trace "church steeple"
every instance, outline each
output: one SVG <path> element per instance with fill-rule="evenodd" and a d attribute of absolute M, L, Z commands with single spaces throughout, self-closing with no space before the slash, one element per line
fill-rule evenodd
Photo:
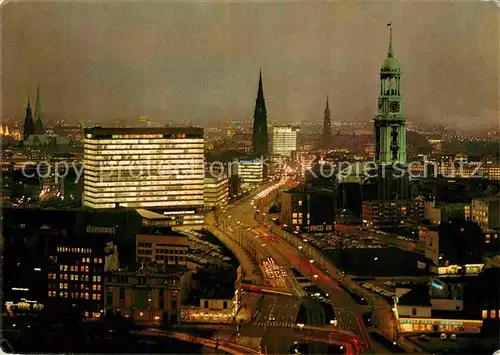
<path fill-rule="evenodd" d="M 28 96 L 28 101 L 26 109 L 26 113 L 23 130 L 23 135 L 24 139 L 27 139 L 30 135 L 34 134 L 34 131 L 35 127 L 32 115 L 32 111 L 29 98 Z"/>
<path fill-rule="evenodd" d="M 34 122 L 35 134 L 44 134 L 45 132 L 43 123 L 42 118 L 41 108 L 40 91 L 39 85 L 38 83 L 37 90 L 36 100 L 35 113 L 35 120 Z"/>
<path fill-rule="evenodd" d="M 262 77 L 262 73 L 260 70 L 259 77 L 258 90 L 254 112 L 253 133 L 252 142 L 253 140 L 253 150 L 254 154 L 259 155 L 264 155 L 264 156 L 268 154 L 268 143 L 267 120 L 267 113 L 264 96 L 263 89 Z"/>
<path fill-rule="evenodd" d="M 326 105 L 324 113 L 323 132 L 322 140 L 323 146 L 324 148 L 328 148 L 329 141 L 331 137 L 331 124 L 330 113 L 328 96 L 327 94 L 326 101 Z"/>
<path fill-rule="evenodd" d="M 392 22 L 388 24 L 388 26 L 390 30 L 389 46 L 388 51 L 388 57 L 393 57 L 393 53 L 392 40 Z"/>

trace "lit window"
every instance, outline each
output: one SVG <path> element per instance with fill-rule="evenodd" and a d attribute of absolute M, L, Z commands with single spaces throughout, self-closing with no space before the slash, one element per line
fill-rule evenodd
<path fill-rule="evenodd" d="M 490 313 L 490 318 L 492 319 L 496 318 L 496 310 L 491 310 Z"/>
<path fill-rule="evenodd" d="M 85 271 L 85 267 L 84 266 L 80 266 L 80 272 L 84 272 Z"/>
<path fill-rule="evenodd" d="M 59 284 L 59 289 L 63 289 L 64 284 L 62 283 Z"/>
<path fill-rule="evenodd" d="M 85 293 L 85 299 L 87 299 L 88 301 L 89 297 L 89 293 Z"/>
<path fill-rule="evenodd" d="M 48 296 L 51 297 L 52 295 L 52 291 L 48 291 Z"/>
<path fill-rule="evenodd" d="M 103 262 L 103 259 L 101 258 L 100 257 L 98 262 L 101 263 Z"/>
<path fill-rule="evenodd" d="M 97 280 L 96 276 L 93 276 L 93 282 L 96 282 L 96 278 Z"/>
<path fill-rule="evenodd" d="M 97 300 L 101 300 L 101 294 L 97 294 Z"/>
<path fill-rule="evenodd" d="M 303 203 L 302 200 L 299 200 L 298 204 L 299 202 L 299 206 L 302 206 Z"/>
<path fill-rule="evenodd" d="M 48 279 L 52 279 L 52 273 L 49 273 L 48 275 Z"/>
<path fill-rule="evenodd" d="M 75 281 L 78 281 L 79 279 L 79 275 L 75 275 Z"/>
<path fill-rule="evenodd" d="M 482 313 L 482 319 L 487 319 L 488 315 L 488 311 L 487 310 L 483 310 Z"/>
<path fill-rule="evenodd" d="M 90 258 L 85 259 L 87 260 L 87 263 L 90 263 Z"/>
<path fill-rule="evenodd" d="M 297 216 L 297 213 L 293 213 L 292 216 L 294 218 L 298 217 Z"/>
<path fill-rule="evenodd" d="M 93 291 L 96 291 L 97 289 L 97 285 L 95 284 L 93 284 Z"/>
<path fill-rule="evenodd" d="M 64 265 L 60 265 L 60 271 L 63 271 Z"/>
<path fill-rule="evenodd" d="M 97 276 L 97 282 L 100 282 L 101 280 L 101 276 Z"/>
<path fill-rule="evenodd" d="M 70 276 L 70 280 L 74 281 L 74 276 L 72 273 Z"/>
<path fill-rule="evenodd" d="M 68 270 L 68 265 L 64 265 L 64 271 L 67 272 Z"/>
<path fill-rule="evenodd" d="M 85 266 L 85 272 L 89 272 L 89 266 Z"/>
<path fill-rule="evenodd" d="M 84 256 L 82 259 L 83 264 L 85 262 L 86 258 Z"/>

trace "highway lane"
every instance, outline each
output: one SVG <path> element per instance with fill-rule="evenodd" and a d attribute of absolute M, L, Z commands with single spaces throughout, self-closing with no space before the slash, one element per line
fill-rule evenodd
<path fill-rule="evenodd" d="M 298 250 L 276 236 L 270 233 L 268 227 L 264 228 L 255 218 L 257 211 L 249 199 L 242 201 L 238 201 L 225 212 L 220 215 L 219 219 L 224 225 L 229 226 L 238 233 L 242 233 L 244 238 L 257 239 L 255 244 L 256 253 L 262 260 L 272 256 L 276 263 L 289 271 L 294 265 L 304 274 L 312 278 L 316 276 L 316 283 L 324 290 L 328 293 L 336 313 L 339 315 L 338 324 L 339 329 L 351 330 L 366 344 L 370 344 L 367 334 L 366 329 L 359 316 L 354 310 L 358 311 L 358 305 L 353 301 L 351 297 L 326 275 L 318 269 Z M 290 271 L 286 279 L 290 290 L 298 295 L 302 291 Z"/>

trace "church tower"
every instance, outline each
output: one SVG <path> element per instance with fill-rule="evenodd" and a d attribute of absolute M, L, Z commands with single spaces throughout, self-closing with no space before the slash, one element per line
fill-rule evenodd
<path fill-rule="evenodd" d="M 30 135 L 34 134 L 35 128 L 34 122 L 32 116 L 32 111 L 29 98 L 28 99 L 28 103 L 26 109 L 26 113 L 23 130 L 23 135 L 25 141 Z"/>
<path fill-rule="evenodd" d="M 263 91 L 262 76 L 261 71 L 259 77 L 258 91 L 257 95 L 255 108 L 254 112 L 253 133 L 252 139 L 253 147 L 253 154 L 260 156 L 267 156 L 268 152 L 268 142 L 267 119 L 267 113 Z"/>
<path fill-rule="evenodd" d="M 35 134 L 40 134 L 40 135 L 45 133 L 45 131 L 42 119 L 41 107 L 41 103 L 39 89 L 39 84 L 37 87 L 36 105 L 35 108 L 35 113 L 34 130 Z"/>
<path fill-rule="evenodd" d="M 328 97 L 327 95 L 326 101 L 326 105 L 324 113 L 323 132 L 322 138 L 322 142 L 323 148 L 328 148 L 329 143 L 331 138 L 331 123 L 329 105 Z"/>
<path fill-rule="evenodd" d="M 380 91 L 378 101 L 378 111 L 375 117 L 374 123 L 375 137 L 375 161 L 379 164 L 391 164 L 406 165 L 406 122 L 403 110 L 403 103 L 400 84 L 401 78 L 400 65 L 398 61 L 394 56 L 392 42 L 392 27 L 389 23 L 390 31 L 389 45 L 387 57 L 384 59 L 380 73 Z"/>
<path fill-rule="evenodd" d="M 407 200 L 409 196 L 409 179 L 406 162 L 406 122 L 403 109 L 403 102 L 401 94 L 401 75 L 400 64 L 394 56 L 392 40 L 392 25 L 388 24 L 390 32 L 387 57 L 383 61 L 380 73 L 380 91 L 378 101 L 378 111 L 374 118 L 375 154 L 375 162 L 378 168 L 376 180 L 376 192 L 377 200 L 384 201 Z"/>

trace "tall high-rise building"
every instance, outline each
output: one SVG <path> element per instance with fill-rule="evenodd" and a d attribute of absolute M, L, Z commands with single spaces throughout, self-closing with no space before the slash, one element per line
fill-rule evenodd
<path fill-rule="evenodd" d="M 204 206 L 204 136 L 202 128 L 108 128 L 94 127 L 85 130 L 84 149 L 85 172 L 84 177 L 84 206 L 92 208 L 115 208 L 119 207 L 142 208 L 159 212 L 157 216 L 174 219 L 174 216 L 186 214 L 194 216 Z"/>
<path fill-rule="evenodd" d="M 268 153 L 268 141 L 267 118 L 267 113 L 264 96 L 263 90 L 262 77 L 261 71 L 259 77 L 258 91 L 257 95 L 255 108 L 254 112 L 253 133 L 252 139 L 253 145 L 253 154 L 260 156 L 266 156 Z"/>
<path fill-rule="evenodd" d="M 328 97 L 327 95 L 326 101 L 326 105 L 324 113 L 323 131 L 322 138 L 322 144 L 324 148 L 327 148 L 330 140 L 331 138 L 331 122 L 329 104 Z"/>
<path fill-rule="evenodd" d="M 32 115 L 32 111 L 29 98 L 28 97 L 28 101 L 26 109 L 26 113 L 23 130 L 23 135 L 24 139 L 27 139 L 30 135 L 34 134 L 35 128 L 35 127 Z"/>
<path fill-rule="evenodd" d="M 38 84 L 37 89 L 36 103 L 35 110 L 34 133 L 37 134 L 43 134 L 46 132 L 45 131 L 42 119 L 41 105 L 40 94 L 39 86 Z"/>
<path fill-rule="evenodd" d="M 387 56 L 383 62 L 380 74 L 380 92 L 378 100 L 378 112 L 375 117 L 374 123 L 375 135 L 375 161 L 379 164 L 406 164 L 406 122 L 403 111 L 403 102 L 401 94 L 400 83 L 401 79 L 400 64 L 393 54 L 392 39 L 392 28 L 389 23 L 390 31 L 390 36 L 388 52 Z"/>
<path fill-rule="evenodd" d="M 273 154 L 276 155 L 287 156 L 285 157 L 291 158 L 293 152 L 299 150 L 299 143 L 300 127 L 294 126 L 273 126 Z"/>

